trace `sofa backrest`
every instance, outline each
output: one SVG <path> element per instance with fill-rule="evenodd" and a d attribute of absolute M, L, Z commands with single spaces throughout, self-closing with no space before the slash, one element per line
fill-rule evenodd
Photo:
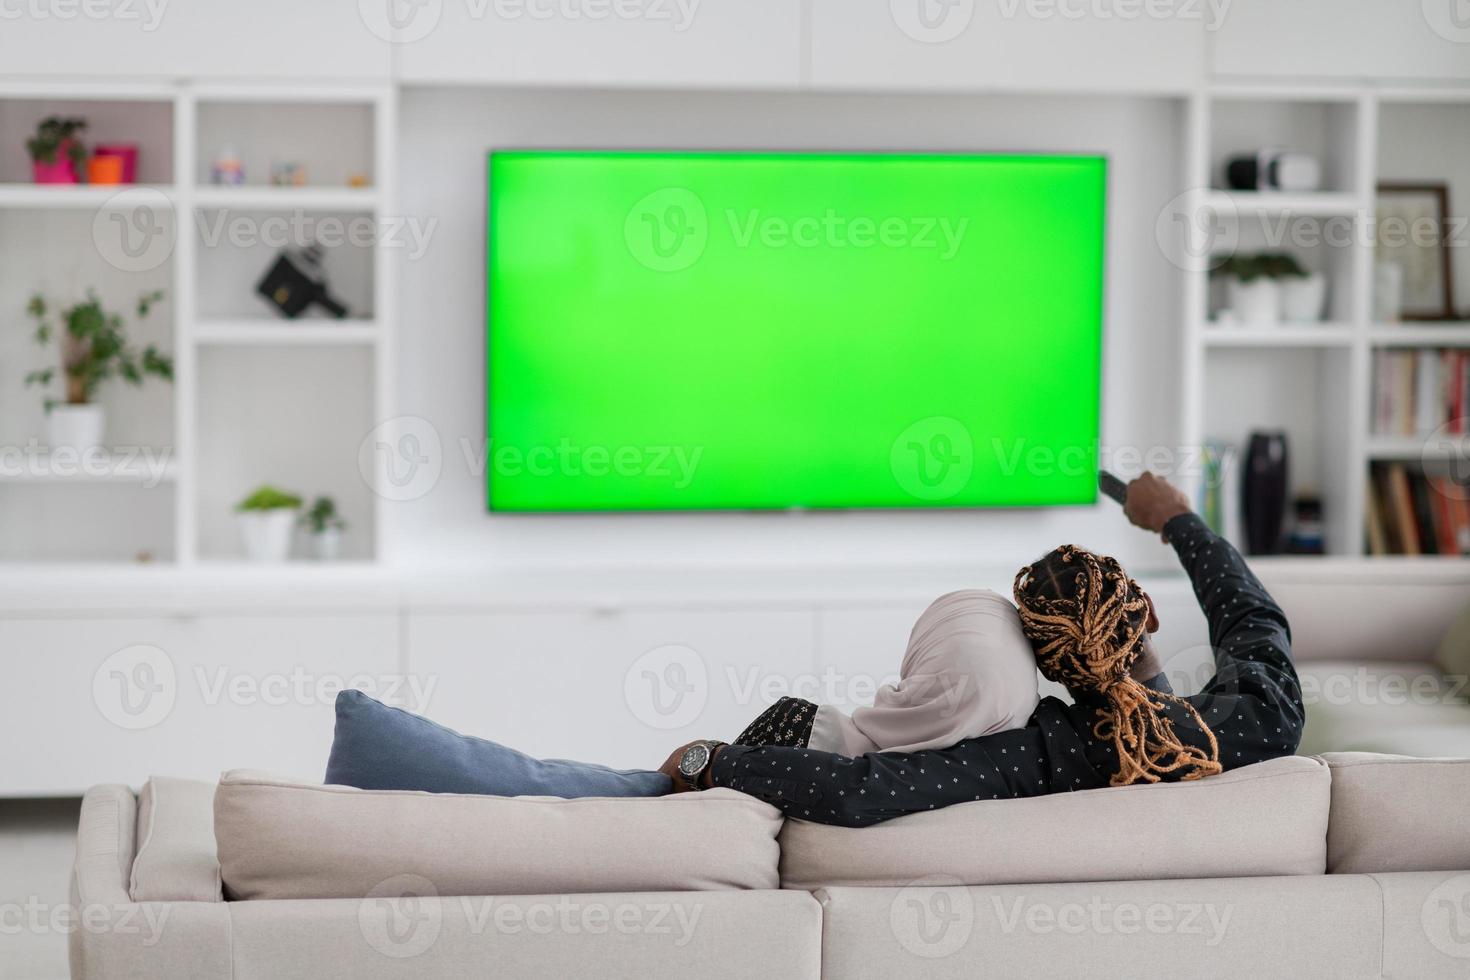
<path fill-rule="evenodd" d="M 1328 753 L 1322 757 L 1331 771 L 1331 810 L 1328 837 L 1327 871 L 1338 874 L 1470 870 L 1470 834 L 1464 825 L 1470 810 L 1470 759 L 1426 759 L 1371 753 Z"/>
<path fill-rule="evenodd" d="M 214 798 L 214 827 L 225 894 L 230 899 L 364 898 L 411 885 L 411 893 L 449 896 L 776 889 L 780 811 L 750 796 L 725 789 L 660 797 L 558 799 L 365 790 L 335 785 L 310 784 L 237 769 L 223 774 Z"/>
<path fill-rule="evenodd" d="M 1319 659 L 1384 661 L 1388 660 L 1427 661 L 1432 659 L 1443 637 L 1470 600 L 1470 568 L 1460 577 L 1449 577 L 1438 571 L 1427 573 L 1401 568 L 1389 573 L 1369 567 L 1359 572 L 1349 569 L 1314 571 L 1312 567 L 1275 566 L 1262 570 L 1259 577 L 1285 612 L 1292 629 L 1293 655 L 1300 661 Z M 1393 609 L 1393 615 L 1383 615 L 1384 609 Z"/>
<path fill-rule="evenodd" d="M 903 886 L 930 881 L 962 885 L 1323 874 L 1325 867 L 1330 788 L 1328 768 L 1320 760 L 1289 756 L 1191 782 L 1110 788 L 1022 799 L 977 801 L 904 817 L 857 830 L 788 819 L 780 833 L 782 887 L 808 889 L 826 886 Z"/>

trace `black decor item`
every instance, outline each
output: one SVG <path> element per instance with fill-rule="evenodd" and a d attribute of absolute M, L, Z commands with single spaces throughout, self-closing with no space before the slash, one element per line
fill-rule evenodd
<path fill-rule="evenodd" d="M 1248 552 L 1253 555 L 1279 554 L 1282 549 L 1283 519 L 1287 508 L 1288 458 L 1286 435 L 1280 432 L 1253 432 L 1249 437 L 1242 483 L 1242 504 Z"/>
<path fill-rule="evenodd" d="M 283 250 L 256 287 L 257 292 L 283 315 L 294 319 L 314 304 L 320 304 L 335 318 L 345 318 L 348 314 L 347 308 L 332 298 L 328 292 L 321 264 L 321 247 L 314 244 L 298 250 Z"/>

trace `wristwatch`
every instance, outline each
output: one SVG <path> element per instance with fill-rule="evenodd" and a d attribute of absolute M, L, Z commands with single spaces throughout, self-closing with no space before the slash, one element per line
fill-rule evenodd
<path fill-rule="evenodd" d="M 689 787 L 695 789 L 700 789 L 700 779 L 709 767 L 716 749 L 727 744 L 719 741 L 700 741 L 690 745 L 680 757 L 677 767 L 680 775 Z"/>

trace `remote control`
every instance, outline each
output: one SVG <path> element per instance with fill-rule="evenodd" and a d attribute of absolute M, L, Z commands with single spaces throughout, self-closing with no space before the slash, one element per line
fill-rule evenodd
<path fill-rule="evenodd" d="M 1106 470 L 1099 470 L 1099 486 L 1102 493 L 1111 498 L 1121 505 L 1126 502 L 1127 486 L 1122 480 Z"/>

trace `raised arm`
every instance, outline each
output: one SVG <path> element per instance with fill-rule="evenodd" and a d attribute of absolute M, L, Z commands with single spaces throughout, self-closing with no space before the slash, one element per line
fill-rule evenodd
<path fill-rule="evenodd" d="M 1291 657 L 1289 628 L 1285 615 L 1233 547 L 1190 510 L 1186 497 L 1163 481 L 1147 473 L 1129 485 L 1125 514 L 1138 526 L 1161 533 L 1176 551 L 1208 622 L 1216 673 L 1199 694 L 1187 698 L 1220 739 L 1220 762 L 1230 768 L 1296 751 L 1304 725 L 1300 684 Z"/>
<path fill-rule="evenodd" d="M 1194 592 L 1207 619 L 1216 673 L 1199 694 L 1189 698 L 1206 722 L 1222 736 L 1221 760 L 1228 768 L 1296 751 L 1305 725 L 1300 683 L 1291 656 L 1291 639 L 1287 618 L 1233 546 L 1210 530 L 1198 516 L 1190 514 L 1171 519 L 1165 530 L 1193 584 Z M 1231 738 L 1241 732 L 1248 733 L 1244 739 Z"/>

